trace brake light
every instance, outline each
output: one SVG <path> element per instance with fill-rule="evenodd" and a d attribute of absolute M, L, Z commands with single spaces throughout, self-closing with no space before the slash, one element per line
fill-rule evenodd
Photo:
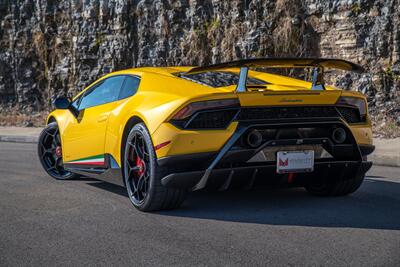
<path fill-rule="evenodd" d="M 361 118 L 365 118 L 367 114 L 367 106 L 366 102 L 363 98 L 353 97 L 341 96 L 336 103 L 336 105 L 343 106 L 347 106 L 354 107 L 358 108 Z"/>
<path fill-rule="evenodd" d="M 240 105 L 239 100 L 237 99 L 222 99 L 218 100 L 215 100 L 196 102 L 191 103 L 187 105 L 181 109 L 174 115 L 172 119 L 175 120 L 181 120 L 189 117 L 196 112 L 201 110 L 214 109 L 224 108 L 235 107 L 239 107 Z"/>

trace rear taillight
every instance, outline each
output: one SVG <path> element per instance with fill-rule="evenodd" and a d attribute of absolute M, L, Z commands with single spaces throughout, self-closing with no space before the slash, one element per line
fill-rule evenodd
<path fill-rule="evenodd" d="M 343 106 L 356 108 L 359 110 L 360 118 L 363 121 L 365 121 L 367 114 L 367 106 L 366 102 L 363 98 L 353 97 L 341 96 L 336 103 L 337 106 Z"/>
<path fill-rule="evenodd" d="M 187 105 L 181 109 L 174 115 L 170 121 L 171 123 L 180 128 L 189 129 L 221 129 L 226 128 L 229 124 L 236 116 L 239 110 L 240 104 L 238 99 L 223 99 L 219 100 L 215 100 L 196 102 L 191 103 Z"/>
<path fill-rule="evenodd" d="M 215 109 L 226 108 L 235 107 L 239 107 L 240 105 L 238 99 L 221 99 L 219 100 L 204 101 L 198 102 L 194 102 L 187 105 L 181 109 L 174 115 L 172 119 L 175 120 L 180 120 L 188 118 L 196 112 L 204 110 Z"/>

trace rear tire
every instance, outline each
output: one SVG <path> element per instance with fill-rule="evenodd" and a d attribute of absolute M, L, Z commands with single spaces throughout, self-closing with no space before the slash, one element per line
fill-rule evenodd
<path fill-rule="evenodd" d="M 142 211 L 170 210 L 178 208 L 183 203 L 186 194 L 186 190 L 166 187 L 161 184 L 161 179 L 167 174 L 167 169 L 158 166 L 153 146 L 150 135 L 147 129 L 143 123 L 139 123 L 132 128 L 126 140 L 125 145 L 123 163 L 123 171 L 125 183 L 130 200 L 135 207 Z"/>
<path fill-rule="evenodd" d="M 324 179 L 323 181 L 319 181 L 315 180 L 311 182 L 307 185 L 305 187 L 308 192 L 313 195 L 322 196 L 342 196 L 350 194 L 356 191 L 361 185 L 364 179 L 365 175 L 358 175 L 350 179 L 342 180 Z"/>

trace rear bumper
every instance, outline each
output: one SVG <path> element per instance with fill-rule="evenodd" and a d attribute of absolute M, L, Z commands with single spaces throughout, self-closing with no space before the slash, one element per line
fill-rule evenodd
<path fill-rule="evenodd" d="M 205 165 L 210 162 L 214 158 L 217 153 L 218 152 L 205 152 L 201 153 L 187 154 L 181 155 L 177 155 L 159 158 L 157 162 L 159 166 L 169 166 L 184 165 L 188 165 L 190 164 L 198 166 L 201 165 Z"/>
<path fill-rule="evenodd" d="M 159 166 L 168 166 L 185 165 L 189 165 L 189 164 L 200 167 L 201 166 L 208 166 L 219 152 L 204 152 L 202 153 L 188 154 L 171 156 L 159 158 L 157 161 Z M 367 145 L 361 144 L 363 145 L 359 145 L 360 152 L 362 156 L 366 156 L 372 154 L 375 149 L 375 145 Z M 236 153 L 229 153 L 233 155 Z"/>
<path fill-rule="evenodd" d="M 361 144 L 363 145 L 359 145 L 360 151 L 362 156 L 366 156 L 370 154 L 375 150 L 375 146 L 373 145 L 367 145 Z"/>
<path fill-rule="evenodd" d="M 287 174 L 276 174 L 276 165 L 272 164 L 267 165 L 217 169 L 212 170 L 208 176 L 208 185 L 222 190 L 226 190 L 233 184 L 239 184 L 244 188 L 250 188 L 257 184 L 274 184 L 287 181 Z M 329 177 L 332 179 L 348 179 L 359 175 L 363 175 L 372 167 L 372 162 L 366 161 L 359 162 L 355 161 L 330 161 L 326 162 L 315 162 L 314 171 L 309 173 L 296 173 L 296 184 L 304 184 L 311 179 L 318 177 Z M 206 170 L 201 171 L 197 171 L 178 173 L 174 173 L 164 177 L 161 181 L 164 186 L 179 188 L 195 188 L 206 174 Z"/>
<path fill-rule="evenodd" d="M 374 148 L 373 146 L 359 146 L 350 130 L 343 121 L 335 119 L 325 121 L 311 121 L 295 122 L 291 121 L 276 123 L 252 122 L 240 123 L 233 134 L 218 152 L 183 155 L 159 159 L 158 164 L 162 166 L 173 166 L 174 171 L 161 179 L 163 185 L 172 187 L 187 188 L 198 190 L 211 185 L 217 186 L 221 190 L 227 189 L 237 180 L 241 180 L 243 187 L 251 187 L 259 181 L 263 183 L 275 182 L 287 178 L 287 174 L 276 174 L 276 163 L 272 158 L 268 161 L 256 162 L 249 161 L 254 155 L 263 149 L 271 149 L 281 146 L 308 145 L 320 145 L 330 153 L 332 157 L 317 159 L 314 165 L 314 171 L 310 173 L 296 173 L 296 182 L 305 183 L 308 179 L 329 176 L 329 179 L 346 179 L 365 174 L 370 168 L 372 163 L 365 160 L 364 156 L 372 152 Z M 289 128 L 293 129 L 315 127 L 327 130 L 332 126 L 345 128 L 348 138 L 346 143 L 334 143 L 330 137 L 324 136 L 317 137 L 285 138 L 268 139 L 259 147 L 255 149 L 238 149 L 238 145 L 247 132 L 253 129 L 284 129 Z"/>

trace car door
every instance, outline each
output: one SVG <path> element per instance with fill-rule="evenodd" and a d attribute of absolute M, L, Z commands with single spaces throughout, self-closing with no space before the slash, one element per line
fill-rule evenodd
<path fill-rule="evenodd" d="M 130 102 L 130 106 L 124 105 L 130 100 L 128 99 L 135 95 L 138 90 L 140 83 L 140 76 L 127 75 L 124 82 L 120 92 L 118 104 L 118 112 L 114 112 L 110 113 L 106 135 L 105 148 L 105 153 L 107 153 L 115 156 L 115 159 L 119 162 L 120 157 L 118 156 L 120 152 L 120 144 L 121 130 L 124 130 L 121 126 L 125 125 L 126 121 L 125 122 L 126 116 L 120 114 L 125 114 L 124 111 L 128 110 L 132 110 L 139 102 Z"/>
<path fill-rule="evenodd" d="M 123 75 L 118 75 L 107 78 L 87 89 L 78 101 L 72 104 L 78 106 L 79 115 L 71 120 L 65 128 L 63 136 L 63 154 L 65 159 L 65 163 L 72 164 L 83 167 L 100 166 L 104 166 L 104 155 L 105 137 L 109 115 L 112 110 L 116 108 L 120 90 L 125 78 Z"/>

